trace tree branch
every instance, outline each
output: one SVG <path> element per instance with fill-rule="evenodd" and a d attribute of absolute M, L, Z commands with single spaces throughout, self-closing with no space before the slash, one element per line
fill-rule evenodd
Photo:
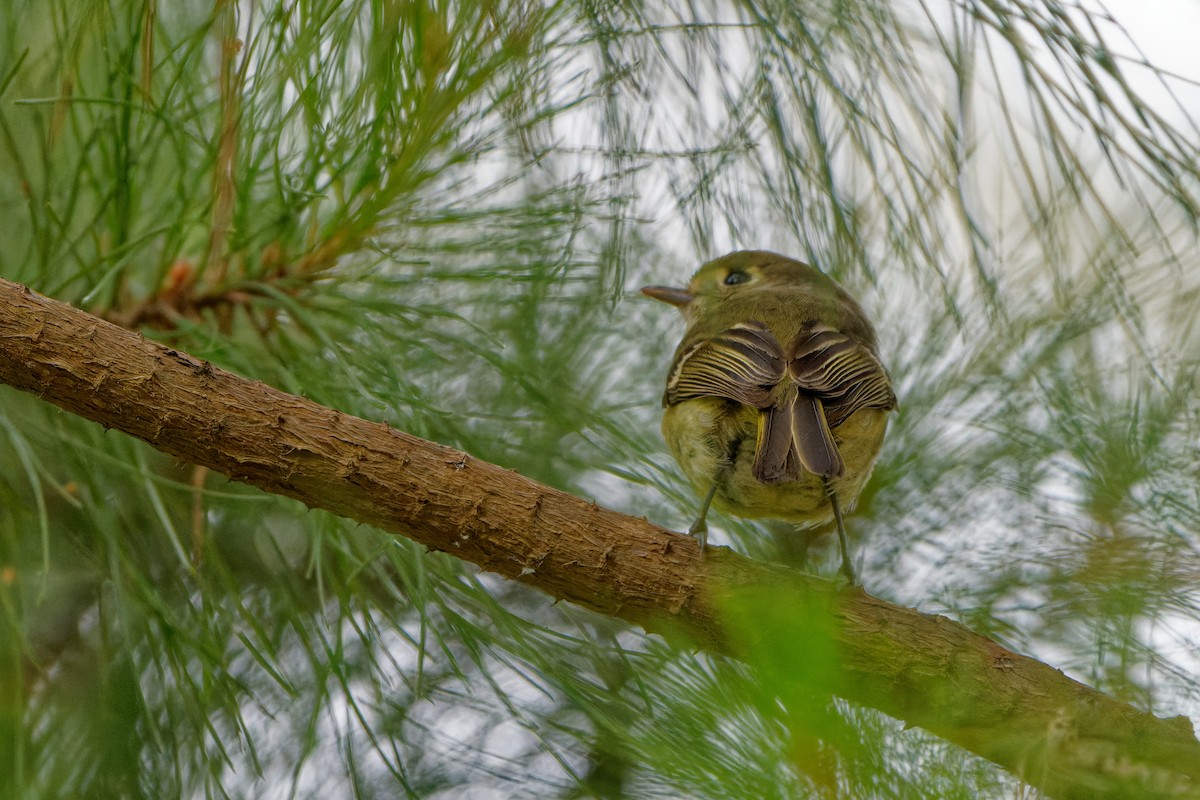
<path fill-rule="evenodd" d="M 719 547 L 702 556 L 692 539 L 579 499 L 463 453 L 249 381 L 0 278 L 0 379 L 73 413 L 136 437 L 183 461 L 208 467 L 232 478 L 398 534 L 569 601 L 761 666 L 764 659 L 779 658 L 781 638 L 814 634 L 813 615 L 826 614 L 826 634 L 837 660 L 827 690 L 924 728 L 998 764 L 1055 798 L 1200 798 L 1200 745 L 1187 718 L 1160 719 L 1096 691 L 1035 660 L 1021 656 L 945 617 L 928 615 L 784 567 L 752 561 Z"/>

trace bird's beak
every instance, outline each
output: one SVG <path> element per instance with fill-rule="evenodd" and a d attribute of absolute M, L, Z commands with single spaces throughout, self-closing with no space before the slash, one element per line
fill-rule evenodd
<path fill-rule="evenodd" d="M 663 286 L 647 286 L 640 289 L 643 294 L 654 299 L 667 303 L 682 309 L 692 302 L 694 295 L 685 289 Z"/>

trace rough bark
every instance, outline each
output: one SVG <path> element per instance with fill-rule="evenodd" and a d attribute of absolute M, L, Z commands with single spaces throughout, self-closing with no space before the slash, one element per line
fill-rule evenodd
<path fill-rule="evenodd" d="M 709 649 L 761 664 L 780 628 L 827 636 L 838 659 L 827 689 L 845 699 L 884 711 L 993 761 L 1055 798 L 1200 798 L 1200 746 L 1186 717 L 1162 719 L 1115 700 L 1034 659 L 1023 657 L 943 616 L 927 615 L 790 569 L 753 561 L 717 547 L 702 557 L 694 540 L 537 483 L 469 455 L 247 380 L 0 278 L 0 379 L 73 413 L 136 437 L 183 461 L 208 467 L 239 481 L 393 532 L 563 599 Z M 828 625 L 813 627 L 815 614 L 824 615 Z M 768 666 L 787 675 L 788 663 Z"/>

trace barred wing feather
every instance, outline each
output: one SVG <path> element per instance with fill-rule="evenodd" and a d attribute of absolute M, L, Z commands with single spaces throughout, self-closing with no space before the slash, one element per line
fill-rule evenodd
<path fill-rule="evenodd" d="M 722 397 L 757 408 L 766 408 L 771 402 L 771 391 L 785 376 L 784 360 L 781 346 L 764 324 L 753 321 L 738 325 L 715 336 L 700 342 L 680 356 L 668 381 L 665 403 L 670 405 L 701 396 Z"/>

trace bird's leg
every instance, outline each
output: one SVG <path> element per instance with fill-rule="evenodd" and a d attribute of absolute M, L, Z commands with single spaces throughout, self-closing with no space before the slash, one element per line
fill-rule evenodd
<path fill-rule="evenodd" d="M 697 518 L 688 529 L 688 533 L 698 540 L 702 553 L 706 546 L 708 526 L 707 527 L 706 516 L 719 486 L 719 482 L 714 482 L 713 486 L 706 495 L 703 501 Z"/>
<path fill-rule="evenodd" d="M 829 478 L 824 478 L 824 485 L 832 506 L 838 535 L 841 558 L 841 571 L 851 586 L 857 586 L 858 582 L 851 563 L 847 537 L 844 526 L 842 514 L 836 492 Z"/>
<path fill-rule="evenodd" d="M 718 490 L 729 477 L 742 444 L 743 437 L 737 436 L 730 442 L 725 458 L 719 461 L 713 479 L 713 485 L 704 498 L 697 518 L 689 528 L 688 533 L 697 539 L 702 553 L 706 546 L 708 529 L 706 519 L 707 514 Z"/>

